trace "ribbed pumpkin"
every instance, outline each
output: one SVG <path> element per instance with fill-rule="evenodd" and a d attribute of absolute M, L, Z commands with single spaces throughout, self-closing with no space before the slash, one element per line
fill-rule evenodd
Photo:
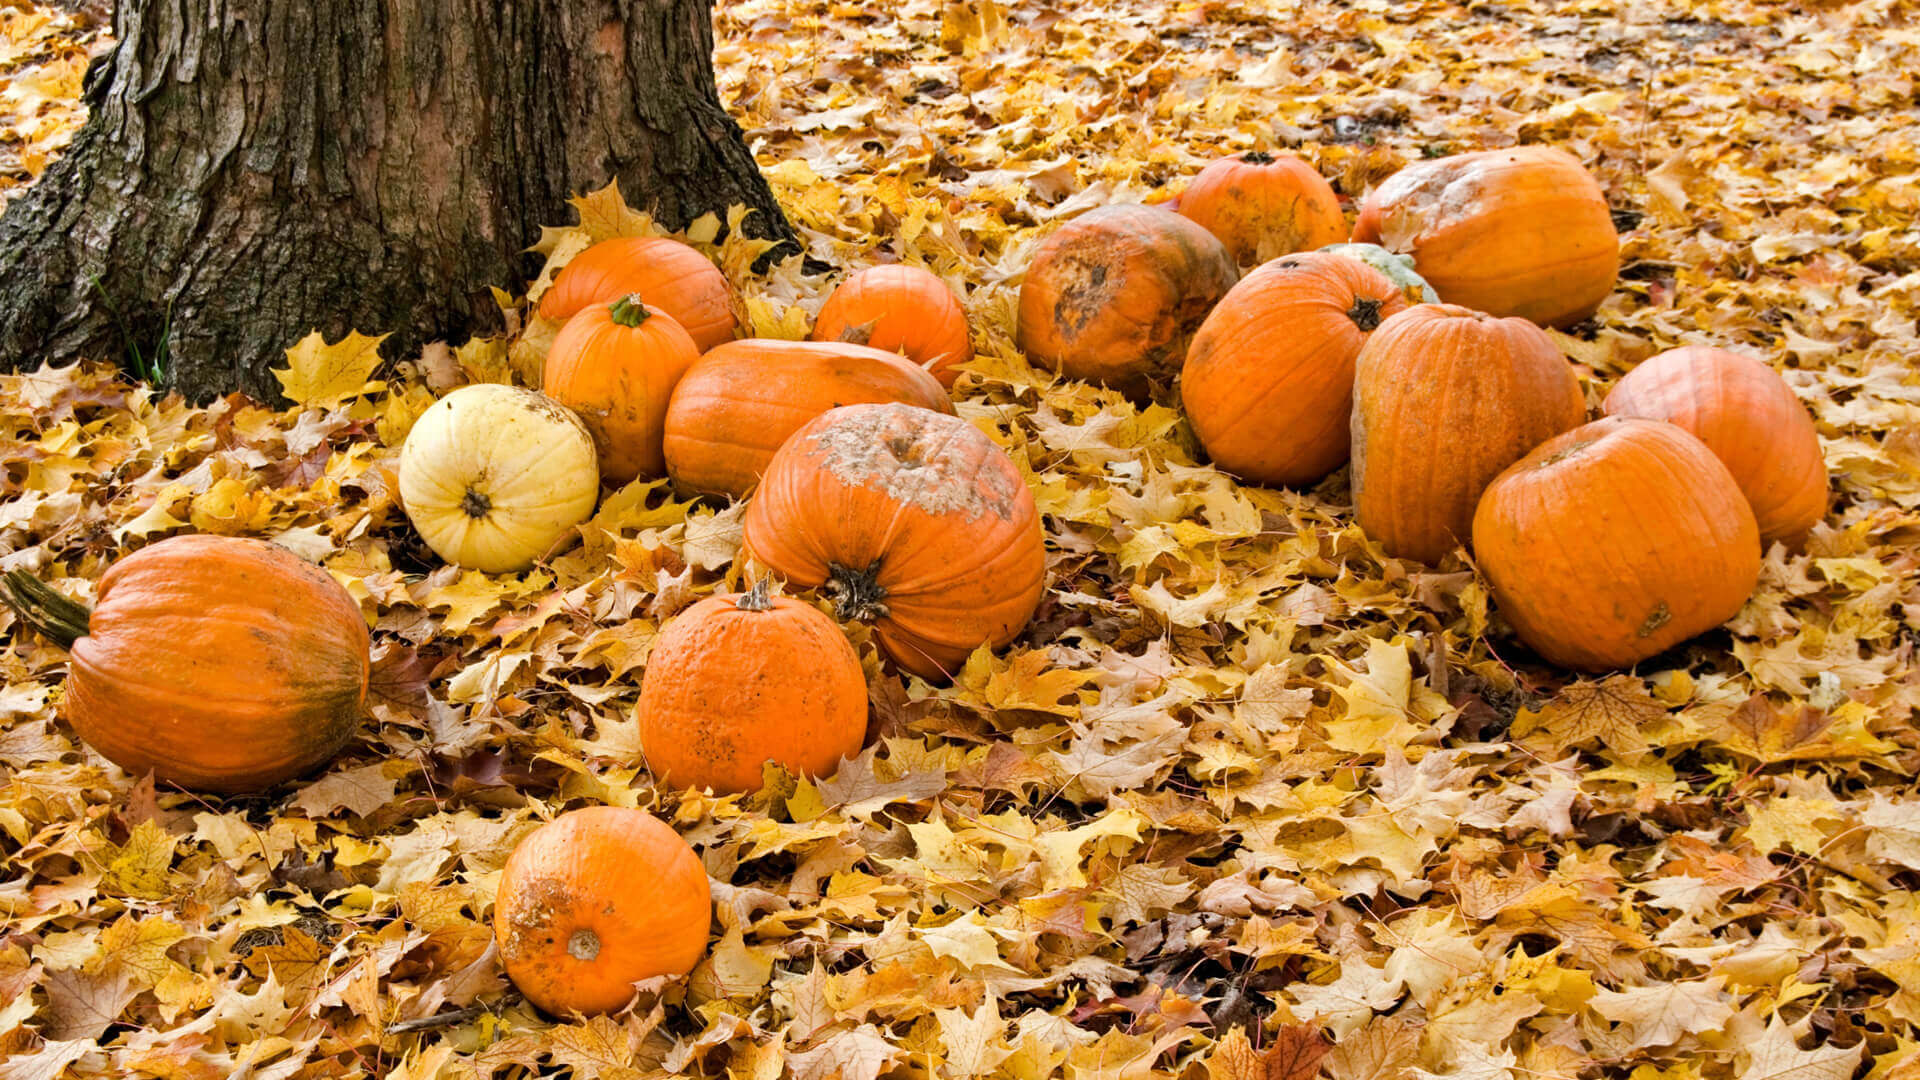
<path fill-rule="evenodd" d="M 1428 282 L 1417 273 L 1412 256 L 1394 253 L 1376 244 L 1343 242 L 1328 245 L 1319 249 L 1323 253 L 1343 255 L 1360 260 L 1381 273 L 1398 287 L 1409 304 L 1441 302 L 1439 295 Z"/>
<path fill-rule="evenodd" d="M 755 791 L 763 784 L 763 765 L 771 760 L 806 778 L 826 775 L 862 749 L 867 721 L 866 683 L 859 659 L 834 621 L 810 605 L 791 598 L 767 596 L 767 578 L 745 593 L 710 597 L 684 610 L 657 637 L 647 660 L 637 712 L 648 769 L 671 787 L 709 789 L 720 794 Z"/>
<path fill-rule="evenodd" d="M 194 534 L 165 539 L 119 560 L 102 576 L 91 612 L 20 570 L 7 575 L 4 596 L 28 624 L 71 651 L 64 713 L 82 741 L 128 772 L 193 789 L 225 793 L 256 792 L 307 773 L 331 760 L 357 729 L 363 710 L 370 670 L 368 629 L 355 601 L 330 574 L 275 545 L 257 540 Z"/>
<path fill-rule="evenodd" d="M 1637 418 L 1607 417 L 1556 437 L 1537 447 L 1489 484 L 1473 520 L 1473 541 L 1478 564 L 1491 584 L 1499 610 L 1527 644 L 1554 664 L 1589 672 L 1628 666 L 1719 625 L 1738 613 L 1757 583 L 1761 561 L 1756 519 L 1732 474 L 1703 443 L 1675 425 Z"/>
<path fill-rule="evenodd" d="M 1620 380 L 1605 400 L 1606 414 L 1670 421 L 1702 440 L 1729 469 L 1754 509 L 1762 542 L 1798 543 L 1825 514 L 1828 501 L 1828 478 L 1816 427 L 1805 407 L 1773 369 L 1759 360 L 1713 347 L 1691 346 L 1670 350 L 1648 359 Z"/>
<path fill-rule="evenodd" d="M 406 513 L 429 547 L 449 562 L 493 573 L 520 571 L 550 552 L 572 530 L 591 515 L 600 490 L 595 448 L 588 430 L 572 412 L 541 393 L 498 384 L 476 384 L 458 388 L 426 410 L 408 432 L 399 460 L 399 489 Z"/>
<path fill-rule="evenodd" d="M 744 516 L 743 552 L 797 585 L 827 588 L 842 619 L 871 619 L 884 652 L 903 668 L 932 680 L 952 674 L 978 645 L 1004 646 L 1025 628 L 1044 592 L 1045 561 L 1041 528 L 1034 500 L 1015 464 L 982 432 L 959 418 L 903 404 L 864 404 L 833 409 L 807 424 L 778 450 Z"/>
<path fill-rule="evenodd" d="M 1309 163 L 1293 155 L 1251 151 L 1217 159 L 1206 166 L 1179 196 L 1178 212 L 1218 237 L 1239 265 L 1260 263 L 1295 252 L 1310 251 L 1346 238 L 1348 228 L 1331 185 Z"/>
<path fill-rule="evenodd" d="M 1347 461 L 1355 361 L 1368 335 L 1383 319 L 1407 307 L 1396 286 L 1366 264 L 1344 256 L 1305 252 L 1267 262 L 1239 282 L 1214 309 L 1193 338 L 1181 379 L 1182 402 L 1198 437 L 1216 465 L 1249 481 L 1278 485 L 1310 485 Z"/>
<path fill-rule="evenodd" d="M 1352 489 L 1357 522 L 1393 556 L 1433 563 L 1469 537 L 1474 508 L 1485 486 L 1507 466 L 1546 439 L 1584 421 L 1584 402 L 1572 369 L 1542 329 L 1523 319 L 1498 318 L 1452 305 L 1417 305 L 1386 320 L 1369 338 L 1357 361 L 1352 418 Z"/>
<path fill-rule="evenodd" d="M 543 393 L 576 413 L 594 439 L 602 478 L 616 484 L 664 475 L 666 467 L 662 447 L 666 410 L 675 386 L 701 354 L 693 341 L 674 319 L 634 294 L 606 303 L 589 305 L 569 319 L 553 342 L 545 362 L 542 383 Z"/>
<path fill-rule="evenodd" d="M 1188 337 L 1239 276 L 1231 254 L 1211 233 L 1180 215 L 1158 207 L 1125 204 L 1100 207 L 1072 220 L 1041 243 L 1026 273 L 1018 305 L 1018 343 L 1030 358 L 1069 377 L 1097 381 L 1130 392 L 1144 392 L 1153 381 L 1167 379 L 1183 357 Z"/>
<path fill-rule="evenodd" d="M 702 351 L 735 338 L 739 321 L 733 290 L 720 270 L 695 248 L 666 237 L 622 237 L 602 241 L 583 250 L 563 267 L 539 303 L 541 317 L 563 323 L 586 307 L 636 293 L 677 321 Z"/>
<path fill-rule="evenodd" d="M 904 357 L 873 348 L 845 343 L 745 339 L 719 346 L 700 358 L 681 381 L 666 412 L 664 444 L 667 470 L 678 485 L 699 493 L 740 497 L 753 487 L 782 443 L 808 421 L 831 408 L 847 404 L 895 401 L 951 414 L 953 406 L 937 379 Z"/>
<path fill-rule="evenodd" d="M 1351 239 L 1411 254 L 1417 270 L 1445 301 L 1502 316 L 1518 316 L 1549 326 L 1567 326 L 1591 315 L 1614 288 L 1619 262 L 1617 236 L 1602 189 L 1576 157 L 1552 147 L 1526 146 L 1463 154 L 1410 164 L 1389 178 L 1363 200 Z"/>
<path fill-rule="evenodd" d="M 850 343 L 902 354 L 914 364 L 930 372 L 944 387 L 951 387 L 959 374 L 957 366 L 971 361 L 973 354 L 965 312 L 958 298 L 942 279 L 922 268 L 895 264 L 875 266 L 854 273 L 833 291 L 819 313 L 810 339 L 817 341 Z"/>
<path fill-rule="evenodd" d="M 705 953 L 712 913 L 709 879 L 697 854 L 671 827 L 642 810 L 596 805 L 563 814 L 524 837 L 511 856 L 500 878 L 492 917 L 503 968 L 516 987 L 539 1008 L 557 1016 L 613 1012 L 629 1004 L 638 980 L 689 974 Z"/>

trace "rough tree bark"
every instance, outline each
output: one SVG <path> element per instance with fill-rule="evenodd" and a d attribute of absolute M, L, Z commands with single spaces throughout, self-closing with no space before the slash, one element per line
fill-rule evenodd
<path fill-rule="evenodd" d="M 122 0 L 115 22 L 119 43 L 87 87 L 91 116 L 64 155 L 0 217 L 0 367 L 82 356 L 120 359 L 130 342 L 149 352 L 165 332 L 172 384 L 200 399 L 236 387 L 273 400 L 279 388 L 267 370 L 307 330 L 396 332 L 387 355 L 498 323 L 486 286 L 523 280 L 540 226 L 572 220 L 564 200 L 617 178 L 627 199 L 672 227 L 738 202 L 755 208 L 748 231 L 785 240 L 793 234 L 714 87 L 710 0 Z"/>

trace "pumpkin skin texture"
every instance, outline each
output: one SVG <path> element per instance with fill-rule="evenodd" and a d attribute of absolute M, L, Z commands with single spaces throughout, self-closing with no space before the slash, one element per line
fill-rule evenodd
<path fill-rule="evenodd" d="M 1538 446 L 1489 485 L 1474 517 L 1473 540 L 1479 566 L 1490 582 L 1499 609 L 1524 642 L 1554 664 L 1590 672 L 1630 666 L 1724 622 L 1739 612 L 1758 581 L 1761 559 L 1756 520 L 1733 475 L 1703 443 L 1675 425 L 1640 418 L 1608 417 L 1562 434 Z"/>
<path fill-rule="evenodd" d="M 900 355 L 851 343 L 743 339 L 720 346 L 700 358 L 678 385 L 666 413 L 664 445 L 667 471 L 682 488 L 708 495 L 743 497 L 757 482 L 781 444 L 808 421 L 838 405 L 895 401 L 946 413 L 954 411 L 947 394 L 935 377 Z"/>
<path fill-rule="evenodd" d="M 1773 369 L 1757 359 L 1711 347 L 1692 346 L 1667 351 L 1646 360 L 1618 382 L 1604 402 L 1605 414 L 1662 420 L 1678 425 L 1704 442 L 1730 471 L 1753 507 L 1763 545 L 1778 540 L 1796 546 L 1825 514 L 1828 502 L 1828 478 L 1815 424 L 1805 407 Z"/>
<path fill-rule="evenodd" d="M 620 1009 L 633 998 L 635 982 L 660 976 L 685 976 L 705 954 L 712 911 L 709 879 L 697 854 L 670 826 L 642 810 L 596 805 L 567 812 L 524 837 L 510 857 L 500 879 L 492 918 L 503 968 L 517 988 L 538 1007 L 552 1015 L 608 1013 Z"/>
<path fill-rule="evenodd" d="M 1441 300 L 1502 316 L 1519 316 L 1547 326 L 1568 326 L 1590 316 L 1613 290 L 1619 266 L 1618 239 L 1602 189 L 1576 157 L 1552 147 L 1525 146 L 1502 150 L 1474 152 L 1410 164 L 1386 180 L 1363 200 L 1351 239 L 1411 254 L 1419 274 L 1437 290 Z"/>
<path fill-rule="evenodd" d="M 914 364 L 933 374 L 943 388 L 951 387 L 959 375 L 958 366 L 974 359 L 968 325 L 962 304 L 943 280 L 925 269 L 897 264 L 871 267 L 852 274 L 828 297 L 817 318 L 810 340 L 856 344 L 903 354 Z"/>
<path fill-rule="evenodd" d="M 666 411 L 674 387 L 701 354 L 685 330 L 659 309 L 643 304 L 638 294 L 609 303 L 591 305 L 569 319 L 552 344 L 545 363 L 542 382 L 544 393 L 577 414 L 594 440 L 602 478 L 621 485 L 638 477 L 659 477 L 666 471 L 662 444 Z"/>
<path fill-rule="evenodd" d="M 399 460 L 399 489 L 408 516 L 427 544 L 446 561 L 491 573 L 517 572 L 530 566 L 591 515 L 598 496 L 599 480 L 594 443 L 586 427 L 572 412 L 541 393 L 497 384 L 474 384 L 457 389 L 426 410 L 408 433 Z"/>
<path fill-rule="evenodd" d="M 1409 304 L 1441 302 L 1439 295 L 1428 282 L 1417 273 L 1411 256 L 1395 253 L 1375 244 L 1343 242 L 1328 245 L 1318 249 L 1323 253 L 1344 255 L 1362 261 L 1386 277 L 1399 288 Z"/>
<path fill-rule="evenodd" d="M 1254 151 L 1216 159 L 1204 168 L 1181 194 L 1177 212 L 1216 235 L 1239 265 L 1262 263 L 1291 253 L 1313 250 L 1346 238 L 1347 227 L 1335 193 L 1328 181 L 1305 161 L 1293 155 Z"/>
<path fill-rule="evenodd" d="M 763 784 L 763 763 L 773 761 L 806 778 L 827 775 L 862 749 L 867 723 L 867 685 L 859 659 L 834 621 L 808 604 L 786 597 L 767 597 L 764 582 L 748 593 L 714 596 L 694 604 L 676 617 L 656 639 L 645 669 L 638 711 L 647 766 L 668 784 L 724 794 L 757 791 Z"/>
<path fill-rule="evenodd" d="M 1452 305 L 1417 305 L 1387 319 L 1368 339 L 1357 360 L 1352 417 L 1352 489 L 1357 521 L 1391 555 L 1432 564 L 1469 537 L 1474 510 L 1484 488 L 1499 473 L 1545 439 L 1580 424 L 1585 418 L 1584 400 L 1570 365 L 1542 330 L 1524 319 L 1495 317 Z"/>
<path fill-rule="evenodd" d="M 1311 485 L 1344 463 L 1349 456 L 1354 364 L 1370 331 L 1408 305 L 1392 282 L 1362 262 L 1338 255 L 1302 252 L 1265 263 L 1235 285 L 1209 315 L 1192 341 L 1181 381 L 1182 403 L 1204 448 L 1217 466 L 1246 480 L 1269 485 Z"/>
<path fill-rule="evenodd" d="M 100 579 L 92 613 L 18 571 L 6 580 L 24 620 L 71 650 L 64 711 L 79 738 L 125 771 L 195 790 L 224 793 L 258 792 L 307 773 L 331 760 L 352 736 L 363 714 L 370 667 L 368 630 L 357 604 L 330 574 L 275 545 L 259 540 L 192 534 L 165 539 L 116 562 Z"/>
<path fill-rule="evenodd" d="M 1109 205 L 1085 213 L 1049 236 L 1037 249 L 1019 294 L 1017 343 L 1034 360 L 1070 378 L 1100 382 L 1129 393 L 1145 393 L 1154 381 L 1166 378 L 1184 354 L 1187 338 L 1239 277 L 1233 258 L 1213 235 L 1186 218 L 1157 206 Z"/>
<path fill-rule="evenodd" d="M 1044 592 L 1045 561 L 1041 528 L 1033 498 L 1016 466 L 983 432 L 957 417 L 896 403 L 851 405 L 826 412 L 795 433 L 777 452 L 744 515 L 743 552 L 794 584 L 828 589 L 841 619 L 871 619 L 881 647 L 900 667 L 929 679 L 946 678 L 981 644 L 1000 647 L 1021 633 Z"/>
<path fill-rule="evenodd" d="M 696 249 L 667 237 L 620 237 L 596 243 L 578 254 L 559 272 L 539 303 L 541 317 L 563 323 L 587 307 L 637 293 L 678 322 L 702 352 L 737 336 L 738 320 L 734 292 L 721 271 Z"/>

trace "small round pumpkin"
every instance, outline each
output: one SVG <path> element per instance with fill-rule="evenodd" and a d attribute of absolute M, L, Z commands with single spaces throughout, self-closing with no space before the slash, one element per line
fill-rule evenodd
<path fill-rule="evenodd" d="M 64 712 L 80 739 L 125 771 L 192 789 L 226 793 L 256 792 L 300 776 L 330 761 L 355 731 L 363 714 L 370 669 L 368 628 L 355 601 L 328 572 L 271 543 L 250 539 L 193 534 L 161 540 L 118 561 L 102 576 L 91 611 L 19 570 L 8 575 L 2 595 L 27 623 L 71 651 Z"/>
<path fill-rule="evenodd" d="M 1214 235 L 1185 217 L 1160 207 L 1123 204 L 1094 209 L 1069 222 L 1042 242 L 1025 274 L 1018 305 L 1018 344 L 1032 359 L 1072 378 L 1101 382 L 1130 393 L 1145 392 L 1153 382 L 1168 378 L 1183 356 L 1188 337 L 1239 276 L 1233 258 Z"/>
<path fill-rule="evenodd" d="M 1262 263 L 1287 254 L 1316 249 L 1346 238 L 1346 223 L 1333 188 L 1309 163 L 1292 154 L 1251 151 L 1220 158 L 1208 164 L 1181 194 L 1177 211 L 1218 237 L 1239 265 Z"/>
<path fill-rule="evenodd" d="M 527 835 L 511 854 L 499 882 L 493 914 L 496 939 L 505 971 L 517 988 L 540 1009 L 557 1016 L 608 1013 L 624 1007 L 633 998 L 635 982 L 662 976 L 685 976 L 705 954 L 712 913 L 709 879 L 697 854 L 671 827 L 643 810 L 596 805 L 565 813 Z"/>
<path fill-rule="evenodd" d="M 854 273 L 834 290 L 820 311 L 811 335 L 813 341 L 851 343 L 905 355 L 912 363 L 931 373 L 943 387 L 951 387 L 959 374 L 958 366 L 972 360 L 973 354 L 965 312 L 958 298 L 943 280 L 923 268 L 894 264 L 871 267 Z"/>
<path fill-rule="evenodd" d="M 1474 509 L 1485 486 L 1506 467 L 1544 440 L 1584 421 L 1585 404 L 1573 371 L 1543 330 L 1524 319 L 1495 317 L 1453 305 L 1417 305 L 1387 319 L 1370 336 L 1357 359 L 1352 417 L 1352 489 L 1357 521 L 1391 555 L 1432 564 L 1469 538 Z"/>
<path fill-rule="evenodd" d="M 664 447 L 668 472 L 680 487 L 703 494 L 741 498 L 756 484 L 779 446 L 806 422 L 838 405 L 894 401 L 951 414 L 954 406 L 934 376 L 898 354 L 847 343 L 744 339 L 719 346 L 699 359 L 677 386 L 666 414 Z"/>
<path fill-rule="evenodd" d="M 1646 360 L 1617 383 L 1604 402 L 1607 415 L 1643 417 L 1677 424 L 1703 441 L 1730 470 L 1753 508 L 1763 542 L 1798 543 L 1825 514 L 1829 495 L 1828 478 L 1817 431 L 1806 408 L 1774 370 L 1759 360 L 1713 347 L 1691 346 L 1666 351 Z"/>
<path fill-rule="evenodd" d="M 638 707 L 642 743 L 649 770 L 670 785 L 728 794 L 760 789 L 764 763 L 772 761 L 806 778 L 826 775 L 862 749 L 867 721 L 866 680 L 858 657 L 835 622 L 812 606 L 787 597 L 769 597 L 764 579 L 744 594 L 714 596 L 692 605 L 671 621 L 655 641 L 646 665 Z"/>
<path fill-rule="evenodd" d="M 1761 562 L 1757 524 L 1735 478 L 1705 444 L 1675 425 L 1640 418 L 1607 417 L 1547 440 L 1493 480 L 1480 501 L 1473 523 L 1474 550 L 1501 612 L 1527 645 L 1553 663 L 1585 672 L 1629 666 L 1718 625 L 1737 614 L 1757 583 Z"/>
<path fill-rule="evenodd" d="M 458 388 L 426 410 L 409 430 L 399 458 L 399 489 L 406 513 L 427 544 L 448 562 L 492 573 L 519 572 L 550 552 L 568 533 L 592 514 L 600 482 L 593 439 L 577 416 L 542 393 L 498 384 L 476 384 Z"/>
<path fill-rule="evenodd" d="M 1031 618 L 1044 592 L 1045 562 L 1042 533 L 1034 499 L 1016 465 L 981 431 L 962 419 L 907 404 L 857 404 L 830 410 L 802 427 L 777 451 L 745 513 L 742 551 L 796 585 L 827 588 L 842 619 L 871 619 L 883 651 L 903 668 L 932 680 L 949 676 L 983 643 L 997 648 L 1016 637 Z"/>
<path fill-rule="evenodd" d="M 1409 304 L 1441 302 L 1439 295 L 1428 282 L 1417 273 L 1411 256 L 1394 253 L 1376 244 L 1343 242 L 1327 245 L 1319 249 L 1323 253 L 1343 255 L 1360 260 L 1378 271 L 1400 289 Z"/>
<path fill-rule="evenodd" d="M 1413 163 L 1391 176 L 1362 201 L 1351 239 L 1412 255 L 1419 274 L 1435 288 L 1443 301 L 1503 316 L 1519 316 L 1547 326 L 1567 326 L 1590 316 L 1613 290 L 1619 266 L 1617 234 L 1602 189 L 1577 158 L 1561 150 L 1541 145 L 1461 154 Z"/>
<path fill-rule="evenodd" d="M 1324 253 L 1300 253 L 1267 262 L 1236 284 L 1213 310 L 1193 338 L 1181 379 L 1182 402 L 1197 435 L 1216 466 L 1260 484 L 1301 485 L 1314 483 L 1348 460 L 1354 363 L 1371 330 L 1407 306 L 1395 285 L 1356 259 Z"/>
<path fill-rule="evenodd" d="M 661 310 L 646 304 L 638 293 L 607 303 L 590 305 L 569 319 L 553 342 L 545 362 L 542 383 L 545 394 L 577 414 L 595 440 L 601 477 L 616 484 L 664 475 L 666 467 L 662 445 L 667 407 L 674 388 L 701 353 L 684 329 Z"/>
<path fill-rule="evenodd" d="M 680 324 L 702 352 L 736 337 L 739 320 L 736 297 L 722 272 L 696 249 L 667 237 L 620 237 L 596 243 L 578 254 L 562 268 L 539 303 L 541 317 L 563 323 L 590 305 L 609 302 L 637 292 Z"/>

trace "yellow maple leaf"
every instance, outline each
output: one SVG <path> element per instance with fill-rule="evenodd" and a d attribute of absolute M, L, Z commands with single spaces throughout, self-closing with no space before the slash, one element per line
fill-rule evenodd
<path fill-rule="evenodd" d="M 286 351 L 288 367 L 272 369 L 272 373 L 281 383 L 285 396 L 301 407 L 329 409 L 359 395 L 379 390 L 384 384 L 374 381 L 372 375 L 382 362 L 377 350 L 389 335 L 368 336 L 353 330 L 336 343 L 327 343 L 318 331 L 313 331 Z"/>
<path fill-rule="evenodd" d="M 1557 750 L 1599 743 L 1633 760 L 1649 748 L 1644 730 L 1667 719 L 1667 709 L 1651 696 L 1640 677 L 1618 674 L 1598 682 L 1583 680 L 1569 685 L 1540 711 L 1522 710 L 1512 726 L 1515 737 L 1538 736 L 1528 742 L 1548 745 Z"/>

